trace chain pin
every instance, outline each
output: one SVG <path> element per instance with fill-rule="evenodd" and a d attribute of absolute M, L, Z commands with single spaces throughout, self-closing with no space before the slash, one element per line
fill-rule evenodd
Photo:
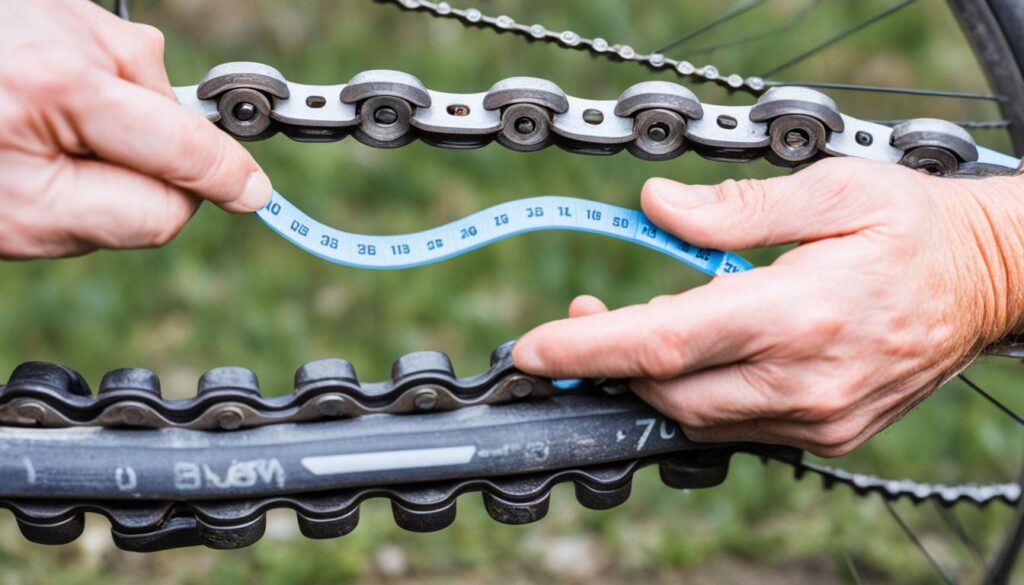
<path fill-rule="evenodd" d="M 388 126 L 395 124 L 398 120 L 398 112 L 393 108 L 386 106 L 385 107 L 381 107 L 374 111 L 374 120 L 381 125 Z"/>
<path fill-rule="evenodd" d="M 217 422 L 221 429 L 226 430 L 234 430 L 239 429 L 243 420 L 243 414 L 241 410 L 236 407 L 225 407 L 217 416 Z"/>
<path fill-rule="evenodd" d="M 436 407 L 438 398 L 437 391 L 430 389 L 425 389 L 417 392 L 414 398 L 414 405 L 417 410 L 424 411 L 432 410 Z"/>
<path fill-rule="evenodd" d="M 520 117 L 515 122 L 515 129 L 519 134 L 528 135 L 534 132 L 536 128 L 535 122 L 531 119 L 527 117 Z"/>
<path fill-rule="evenodd" d="M 253 104 L 249 102 L 241 102 L 236 105 L 232 111 L 234 117 L 239 121 L 246 122 L 253 120 L 258 113 L 257 107 Z"/>
<path fill-rule="evenodd" d="M 333 417 L 337 417 L 344 414 L 345 399 L 340 396 L 325 395 L 316 400 L 316 408 L 318 413 L 323 416 Z"/>

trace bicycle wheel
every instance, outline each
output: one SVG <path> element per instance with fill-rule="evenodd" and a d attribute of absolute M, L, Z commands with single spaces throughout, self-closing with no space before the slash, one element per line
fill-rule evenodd
<path fill-rule="evenodd" d="M 19 460 L 8 461 L 5 505 L 15 510 L 26 536 L 43 542 L 65 542 L 81 532 L 83 510 L 102 511 L 112 519 L 118 544 L 141 551 L 195 543 L 224 548 L 250 544 L 262 534 L 263 513 L 274 506 L 298 509 L 302 532 L 313 537 L 341 536 L 353 529 L 361 500 L 375 495 L 390 497 L 398 524 L 416 531 L 445 527 L 454 517 L 454 498 L 464 491 L 483 490 L 488 513 L 511 524 L 540 519 L 547 506 L 547 491 L 556 479 L 572 480 L 584 506 L 599 508 L 622 502 L 629 492 L 628 477 L 639 464 L 657 461 L 667 482 L 678 487 L 702 487 L 720 483 L 730 450 L 717 447 L 690 458 L 688 446 L 666 421 L 628 399 L 573 397 L 520 404 L 474 408 L 445 414 L 385 415 L 349 426 L 320 422 L 214 434 L 109 430 L 82 434 L 75 431 L 11 431 L 4 440 L 22 446 L 32 464 Z M 412 359 L 418 367 L 401 366 L 391 383 L 361 386 L 342 364 L 334 363 L 330 383 L 310 384 L 318 365 L 296 376 L 296 393 L 322 398 L 332 388 L 345 400 L 370 397 L 360 414 L 374 411 L 386 397 L 405 396 L 411 411 L 424 406 L 477 400 L 479 387 L 513 392 L 500 358 L 486 376 L 452 384 L 451 367 L 435 356 Z M 1019 41 L 1012 2 L 950 2 L 979 57 L 1007 123 L 991 124 L 1020 148 L 1022 98 Z M 371 476 L 328 474 L 333 483 L 310 484 L 311 494 L 290 479 L 311 471 L 300 462 L 319 438 L 327 445 L 353 441 L 383 452 L 384 439 L 358 435 L 374 422 L 397 439 L 385 450 L 402 452 L 395 457 L 441 457 L 446 464 L 401 467 L 402 473 Z M 588 412 L 628 426 L 628 443 L 650 449 L 664 442 L 674 450 L 644 452 L 639 457 L 608 449 L 606 460 L 584 451 L 557 453 L 529 444 L 553 429 L 571 433 L 604 428 L 587 417 Z M 68 371 L 41 366 L 14 375 L 6 390 L 63 389 L 82 418 L 47 422 L 60 424 L 105 423 L 101 413 L 83 398 L 88 388 Z M 250 422 L 253 412 L 269 405 L 264 424 L 299 403 L 255 398 L 247 373 L 234 370 L 217 374 L 231 381 L 220 388 L 248 391 L 231 395 L 238 410 L 221 409 L 197 428 L 231 430 L 237 422 Z M 503 445 L 523 444 L 533 466 L 467 468 L 471 479 L 449 469 L 472 428 L 487 428 L 487 452 L 500 452 Z M 777 452 L 739 445 L 735 451 L 779 460 L 806 473 L 822 472 L 828 481 L 860 485 L 865 493 L 886 493 L 888 484 L 864 476 L 833 474 L 813 463 L 805 466 L 788 449 Z M 986 571 L 991 582 L 1006 582 L 1019 542 L 1019 531 L 994 545 L 967 544 L 967 550 L 986 548 Z M 155 404 L 152 379 L 137 371 L 111 377 L 121 381 L 106 383 L 105 400 L 130 395 L 135 407 Z M 144 482 L 159 475 L 160 455 L 174 449 L 164 439 L 180 448 L 193 439 L 218 448 L 188 452 L 186 465 L 156 484 Z M 136 451 L 91 479 L 106 477 L 105 492 L 89 492 L 90 466 L 82 464 L 107 447 L 113 462 L 117 449 L 130 444 Z M 188 421 L 217 395 L 215 391 L 183 408 L 162 413 L 166 422 Z M 338 457 L 310 465 L 366 465 L 365 452 L 334 451 L 319 454 Z M 69 477 L 67 483 L 23 483 L 40 474 L 48 461 L 59 465 Z M 994 490 L 985 501 L 1012 500 L 1012 476 L 995 477 L 1007 491 Z M 911 483 L 899 494 L 928 493 L 941 500 L 942 490 Z M 142 488 L 158 498 L 144 504 L 125 502 L 125 493 L 135 498 Z M 967 532 L 955 516 L 940 516 L 959 535 Z M 139 413 L 122 409 L 107 413 L 122 423 Z M 193 484 L 206 490 L 193 497 L 179 490 Z M 969 500 L 979 494 L 966 488 L 950 492 Z M 611 443 L 604 433 L 588 436 L 594 444 Z M 560 434 L 546 442 L 563 447 L 568 440 Z M 340 408 L 339 403 L 322 401 L 324 413 Z M 973 577 L 959 562 L 948 570 Z M 206 377 L 206 388 L 218 390 L 213 375 Z M 270 460 L 296 464 L 278 470 Z M 794 51 L 808 61 L 813 51 Z M 435 424 L 442 430 L 432 434 L 424 431 Z M 523 6 L 522 13 L 546 7 Z M 832 85 L 830 90 L 861 89 Z M 831 46 L 830 38 L 814 45 Z"/>

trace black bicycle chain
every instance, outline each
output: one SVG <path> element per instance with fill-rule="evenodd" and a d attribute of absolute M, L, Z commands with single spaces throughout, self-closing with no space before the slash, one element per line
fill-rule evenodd
<path fill-rule="evenodd" d="M 389 498 L 399 527 L 426 532 L 443 528 L 454 520 L 456 498 L 462 493 L 481 491 L 489 514 L 499 521 L 516 524 L 539 520 L 546 511 L 551 488 L 558 483 L 573 481 L 581 505 L 598 509 L 616 506 L 628 497 L 632 474 L 641 467 L 658 463 L 664 483 L 677 488 L 711 487 L 724 481 L 730 457 L 736 453 L 746 453 L 792 466 L 797 478 L 809 474 L 821 477 L 825 486 L 846 485 L 859 495 L 875 493 L 888 500 L 934 501 L 945 506 L 967 503 L 983 506 L 996 501 L 1015 506 L 1021 499 L 1021 487 L 1013 483 L 986 485 L 933 485 L 864 475 L 805 462 L 799 450 L 767 445 L 695 445 L 688 441 L 683 449 L 587 466 L 590 456 L 580 452 L 577 465 L 553 468 L 506 465 L 497 477 L 456 478 L 396 485 L 364 485 L 311 493 L 284 493 L 253 498 L 209 500 L 136 494 L 134 500 L 89 498 L 59 493 L 54 497 L 19 498 L 9 476 L 0 505 L 13 510 L 26 539 L 54 544 L 72 541 L 82 530 L 86 510 L 101 513 L 110 519 L 118 547 L 142 551 L 197 544 L 223 549 L 249 545 L 262 535 L 266 510 L 278 507 L 295 508 L 302 533 L 315 539 L 342 535 L 356 527 L 359 503 L 371 497 Z M 93 398 L 81 376 L 66 367 L 37 363 L 19 366 L 0 394 L 0 413 L 12 413 L 30 404 L 50 413 L 45 417 L 4 419 L 5 424 L 143 427 L 154 421 L 194 430 L 200 421 L 223 420 L 223 413 L 245 406 L 255 416 L 236 419 L 240 426 L 278 425 L 285 420 L 309 422 L 308 415 L 318 412 L 322 418 L 357 417 L 366 412 L 390 412 L 432 420 L 439 415 L 423 413 L 427 402 L 437 410 L 473 404 L 498 404 L 507 417 L 522 416 L 526 424 L 537 419 L 532 410 L 551 401 L 551 396 L 590 396 L 612 407 L 637 402 L 632 397 L 615 395 L 624 389 L 622 381 L 596 381 L 565 391 L 546 379 L 525 375 L 510 365 L 510 344 L 495 350 L 492 365 L 485 373 L 467 378 L 455 378 L 447 357 L 435 352 L 412 353 L 396 361 L 391 382 L 360 385 L 350 365 L 341 360 L 314 362 L 297 370 L 295 391 L 282 398 L 260 398 L 252 372 L 239 368 L 219 368 L 203 374 L 198 397 L 184 400 L 163 400 L 152 390 L 159 387 L 154 374 L 144 370 L 117 370 L 104 377 L 100 393 Z M 353 406 L 325 414 L 302 406 L 326 402 Z M 319 424 L 345 425 L 355 421 L 337 420 Z M 241 436 L 245 429 L 213 435 Z M 434 398 L 424 402 L 425 390 L 433 391 Z M 236 428 L 235 424 L 218 423 L 219 428 Z M 125 412 L 146 413 L 137 419 Z M 29 466 L 31 476 L 41 473 Z"/>

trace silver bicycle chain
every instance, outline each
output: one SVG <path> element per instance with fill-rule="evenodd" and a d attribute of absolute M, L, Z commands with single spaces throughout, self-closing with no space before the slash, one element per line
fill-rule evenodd
<path fill-rule="evenodd" d="M 456 94 L 430 90 L 417 77 L 401 71 L 379 70 L 361 72 L 343 85 L 308 85 L 289 81 L 273 67 L 261 63 L 235 62 L 215 66 L 198 85 L 175 88 L 179 101 L 241 140 L 259 140 L 280 132 L 297 141 L 336 141 L 349 136 L 375 148 L 401 147 L 417 139 L 435 146 L 461 149 L 482 147 L 494 141 L 513 150 L 528 152 L 554 145 L 573 153 L 607 155 L 626 150 L 645 160 L 669 160 L 691 150 L 711 160 L 746 162 L 763 158 L 784 167 L 796 167 L 827 156 L 850 156 L 901 164 L 939 174 L 952 174 L 971 162 L 1016 169 L 1019 160 L 978 146 L 966 130 L 950 122 L 926 118 L 906 121 L 892 128 L 842 114 L 832 99 L 816 90 L 792 86 L 771 88 L 751 106 L 728 106 L 703 103 L 686 87 L 666 81 L 650 81 L 632 85 L 613 101 L 571 97 L 550 80 L 519 76 L 496 82 L 486 93 Z"/>
<path fill-rule="evenodd" d="M 490 16 L 475 8 L 457 8 L 446 2 L 435 2 L 427 0 L 374 0 L 378 2 L 393 4 L 410 11 L 425 11 L 435 17 L 454 19 L 467 26 L 485 27 L 500 33 L 507 32 L 520 35 L 531 40 L 551 43 L 564 48 L 587 51 L 595 55 L 639 64 L 655 70 L 670 70 L 682 78 L 697 82 L 712 82 L 731 91 L 742 91 L 758 96 L 766 90 L 765 80 L 757 76 L 745 77 L 737 73 L 722 74 L 716 66 L 708 64 L 699 67 L 686 60 L 674 59 L 658 52 L 642 53 L 628 44 L 612 43 L 600 37 L 588 38 L 570 30 L 560 31 L 551 30 L 541 24 L 520 24 L 508 15 Z"/>

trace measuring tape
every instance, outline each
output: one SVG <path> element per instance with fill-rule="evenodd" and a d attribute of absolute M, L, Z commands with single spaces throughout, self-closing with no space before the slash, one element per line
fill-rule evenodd
<path fill-rule="evenodd" d="M 421 232 L 396 235 L 362 235 L 335 229 L 310 217 L 275 191 L 269 203 L 256 213 L 270 228 L 303 250 L 337 264 L 370 269 L 402 269 L 440 262 L 515 235 L 542 230 L 572 230 L 606 235 L 642 245 L 672 257 L 712 276 L 751 269 L 754 265 L 737 254 L 693 246 L 669 234 L 651 222 L 639 211 L 577 198 L 557 196 L 542 196 L 511 201 L 488 208 L 447 224 Z"/>

